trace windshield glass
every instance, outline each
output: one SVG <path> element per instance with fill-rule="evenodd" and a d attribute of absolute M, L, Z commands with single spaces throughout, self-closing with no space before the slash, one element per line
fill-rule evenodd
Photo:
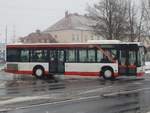
<path fill-rule="evenodd" d="M 129 51 L 129 65 L 135 65 L 136 63 L 136 51 Z"/>
<path fill-rule="evenodd" d="M 144 47 L 140 47 L 138 53 L 138 66 L 143 66 L 145 63 L 145 58 L 144 51 Z"/>

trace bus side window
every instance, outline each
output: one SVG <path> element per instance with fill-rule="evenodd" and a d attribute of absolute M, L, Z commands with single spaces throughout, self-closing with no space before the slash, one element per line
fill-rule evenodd
<path fill-rule="evenodd" d="M 31 54 L 31 61 L 36 62 L 43 62 L 44 61 L 43 56 L 43 50 L 39 49 L 36 50 L 36 49 L 32 51 Z"/>
<path fill-rule="evenodd" d="M 95 62 L 95 49 L 89 49 L 88 52 L 88 62 Z"/>
<path fill-rule="evenodd" d="M 79 62 L 87 62 L 88 61 L 87 54 L 87 50 L 85 49 L 80 49 L 79 52 Z"/>
<path fill-rule="evenodd" d="M 66 51 L 66 62 L 76 62 L 77 60 L 77 54 L 75 49 L 69 49 L 67 50 Z"/>
<path fill-rule="evenodd" d="M 8 49 L 7 52 L 7 61 L 10 62 L 16 62 L 20 60 L 20 50 L 18 49 Z"/>
<path fill-rule="evenodd" d="M 20 58 L 21 62 L 29 62 L 29 50 L 27 49 L 22 49 L 20 54 Z"/>
<path fill-rule="evenodd" d="M 97 50 L 97 62 L 101 62 L 103 58 L 103 53 L 99 50 Z"/>

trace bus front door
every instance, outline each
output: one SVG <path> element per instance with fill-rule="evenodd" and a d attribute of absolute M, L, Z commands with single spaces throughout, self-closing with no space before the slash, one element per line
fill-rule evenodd
<path fill-rule="evenodd" d="M 58 73 L 63 73 L 64 71 L 64 50 L 57 50 L 53 49 L 55 50 L 50 50 L 49 55 L 49 73 L 55 73 L 53 74 Z"/>
<path fill-rule="evenodd" d="M 125 50 L 120 50 L 119 53 L 119 75 L 125 75 L 129 76 L 132 75 L 136 75 L 136 64 L 135 66 L 136 62 L 136 51 L 131 50 L 133 51 L 127 50 L 129 51 Z"/>

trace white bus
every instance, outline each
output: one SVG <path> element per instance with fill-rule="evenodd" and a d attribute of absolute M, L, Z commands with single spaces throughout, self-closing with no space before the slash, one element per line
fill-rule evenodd
<path fill-rule="evenodd" d="M 31 74 L 38 78 L 42 78 L 45 76 L 49 76 L 53 74 L 77 75 L 86 76 L 101 76 L 105 79 L 112 79 L 118 76 L 124 75 L 127 76 L 140 76 L 144 75 L 144 63 L 145 65 L 144 56 L 144 47 L 142 43 L 138 42 L 130 43 L 112 40 L 103 40 L 99 41 L 92 41 L 85 43 L 61 43 L 27 44 L 11 44 L 7 45 L 7 60 L 6 67 L 5 71 L 8 72 L 16 74 Z"/>

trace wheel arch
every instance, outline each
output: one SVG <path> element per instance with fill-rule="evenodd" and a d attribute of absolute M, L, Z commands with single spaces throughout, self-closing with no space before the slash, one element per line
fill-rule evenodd
<path fill-rule="evenodd" d="M 110 66 L 104 66 L 101 68 L 101 72 L 103 69 L 109 69 L 113 71 L 114 73 L 114 69 Z"/>

